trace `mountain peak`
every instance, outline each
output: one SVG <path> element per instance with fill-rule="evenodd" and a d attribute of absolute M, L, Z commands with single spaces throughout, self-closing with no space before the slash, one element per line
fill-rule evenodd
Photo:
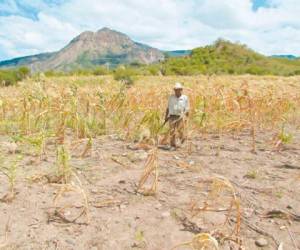
<path fill-rule="evenodd" d="M 107 64 L 114 67 L 121 64 L 129 64 L 135 62 L 146 64 L 160 61 L 164 59 L 164 54 L 159 50 L 143 44 L 138 43 L 130 39 L 130 37 L 123 33 L 111 29 L 107 27 L 104 27 L 95 32 L 91 31 L 84 31 L 72 40 L 69 44 L 59 51 L 51 54 L 52 55 L 40 61 L 37 55 L 32 62 L 29 62 L 30 66 L 35 70 L 41 71 L 48 70 L 70 70 L 74 68 L 86 68 Z"/>
<path fill-rule="evenodd" d="M 122 37 L 129 40 L 131 39 L 125 34 L 121 32 L 111 29 L 107 27 L 104 27 L 100 29 L 94 33 L 99 36 L 103 35 L 106 36 L 112 36 L 110 37 L 115 36 Z"/>
<path fill-rule="evenodd" d="M 127 35 L 117 31 L 111 29 L 107 27 L 104 27 L 95 32 L 91 31 L 85 31 L 81 33 L 71 41 L 71 43 L 75 43 L 79 41 L 85 42 L 95 40 L 93 41 L 108 40 L 120 39 L 124 41 L 126 40 L 128 42 L 130 39 Z"/>
<path fill-rule="evenodd" d="M 96 32 L 116 32 L 116 31 L 111 29 L 107 27 L 104 27 L 100 29 Z"/>

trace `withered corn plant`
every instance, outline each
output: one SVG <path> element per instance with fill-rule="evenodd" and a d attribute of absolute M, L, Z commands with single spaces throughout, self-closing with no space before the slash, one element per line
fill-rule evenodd
<path fill-rule="evenodd" d="M 190 242 L 186 242 L 179 244 L 172 248 L 172 250 L 174 249 L 178 249 L 180 247 L 188 247 L 193 250 L 206 250 L 204 249 L 211 250 L 217 250 L 219 249 L 219 245 L 217 240 L 214 237 L 207 233 L 201 233 L 196 235 L 195 235 Z"/>
<path fill-rule="evenodd" d="M 56 174 L 59 180 L 58 182 L 65 183 L 69 183 L 71 179 L 73 171 L 72 167 L 70 164 L 70 155 L 64 145 L 62 145 L 57 147 L 56 160 Z"/>
<path fill-rule="evenodd" d="M 54 211 L 48 214 L 48 222 L 55 222 L 72 223 L 85 224 L 89 224 L 90 220 L 89 215 L 89 203 L 87 195 L 78 176 L 74 173 L 72 173 L 74 178 L 74 182 L 66 184 L 62 184 L 59 188 L 53 200 L 54 206 Z M 80 205 L 76 205 L 69 202 L 70 201 L 65 201 L 65 197 L 68 197 L 68 195 L 76 195 L 77 197 L 76 202 L 81 204 Z M 70 215 L 75 214 L 71 217 L 66 215 L 68 210 Z M 79 219 L 83 217 L 83 221 L 79 223 Z M 79 212 L 77 211 L 79 208 Z"/>
<path fill-rule="evenodd" d="M 201 207 L 193 202 L 191 206 L 191 211 L 193 216 L 199 216 L 201 213 L 205 213 L 207 211 L 213 211 L 218 212 L 222 211 L 226 212 L 226 216 L 225 221 L 221 222 L 220 223 L 218 228 L 211 229 L 214 237 L 218 238 L 220 243 L 229 240 L 236 243 L 240 248 L 242 243 L 240 238 L 241 218 L 241 210 L 240 201 L 236 193 L 235 189 L 229 180 L 223 177 L 215 177 L 205 182 L 209 184 L 208 188 L 209 192 L 207 198 Z M 234 217 L 235 224 L 232 228 L 231 218 Z"/>
<path fill-rule="evenodd" d="M 2 155 L 0 161 L 0 173 L 2 173 L 7 179 L 9 184 L 8 193 L 3 196 L 4 197 L 0 198 L 0 201 L 5 202 L 12 202 L 16 195 L 15 186 L 17 177 L 18 167 L 20 160 L 22 160 L 22 156 L 18 155 L 13 155 L 14 158 L 12 159 L 4 159 Z"/>
<path fill-rule="evenodd" d="M 143 172 L 139 181 L 137 188 L 137 192 L 141 193 L 145 195 L 155 195 L 157 191 L 158 183 L 158 178 L 159 174 L 157 154 L 158 154 L 157 147 L 154 147 L 150 153 L 148 155 Z"/>
<path fill-rule="evenodd" d="M 252 140 L 251 150 L 255 152 L 257 135 L 260 131 L 267 129 L 280 131 L 283 119 L 286 125 L 300 127 L 299 111 L 300 103 L 300 88 L 296 77 L 283 79 L 279 78 L 239 76 L 216 76 L 208 78 L 200 76 L 186 77 L 171 76 L 167 77 L 142 77 L 130 88 L 116 82 L 109 75 L 102 80 L 105 84 L 95 84 L 99 78 L 90 76 L 86 79 L 78 76 L 72 77 L 44 78 L 40 80 L 29 79 L 19 86 L 0 89 L 0 134 L 11 135 L 17 134 L 29 136 L 38 134 L 42 131 L 50 137 L 55 136 L 58 144 L 63 144 L 68 137 L 76 139 L 83 139 L 105 134 L 118 134 L 122 139 L 133 140 L 143 137 L 145 130 L 149 130 L 148 143 L 153 144 L 157 139 L 157 134 L 160 136 L 166 133 L 165 127 L 157 133 L 158 128 L 165 111 L 168 97 L 172 92 L 172 86 L 175 81 L 183 81 L 185 85 L 185 94 L 189 95 L 191 108 L 189 125 L 195 133 L 199 132 L 205 135 L 211 133 L 217 134 L 220 139 L 220 146 L 225 134 L 232 133 L 236 137 L 247 132 Z"/>

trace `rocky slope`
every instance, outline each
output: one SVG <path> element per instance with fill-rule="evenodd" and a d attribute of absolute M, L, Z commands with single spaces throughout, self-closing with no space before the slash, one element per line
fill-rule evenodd
<path fill-rule="evenodd" d="M 25 65 L 30 67 L 34 71 L 59 70 L 67 71 L 76 68 L 89 68 L 98 65 L 105 65 L 110 67 L 114 67 L 121 64 L 139 63 L 144 64 L 148 64 L 160 61 L 164 59 L 164 53 L 159 50 L 143 44 L 135 42 L 126 35 L 122 33 L 106 28 L 103 28 L 96 32 L 87 31 L 74 38 L 69 44 L 58 52 L 43 54 L 32 56 L 14 59 L 8 61 L 0 62 L 0 67 L 4 67 L 21 66 Z"/>

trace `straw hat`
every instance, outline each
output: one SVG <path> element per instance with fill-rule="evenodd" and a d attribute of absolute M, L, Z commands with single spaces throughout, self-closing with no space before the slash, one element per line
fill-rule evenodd
<path fill-rule="evenodd" d="M 174 86 L 175 91 L 177 89 L 183 89 L 183 87 L 181 83 L 177 82 L 176 82 Z"/>

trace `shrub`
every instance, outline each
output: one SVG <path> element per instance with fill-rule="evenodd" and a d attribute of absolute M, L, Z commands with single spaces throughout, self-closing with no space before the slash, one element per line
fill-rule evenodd
<path fill-rule="evenodd" d="M 98 74 L 98 76 L 101 75 L 108 75 L 110 72 L 106 67 L 100 66 L 96 68 L 95 68 L 92 73 L 97 76 Z"/>
<path fill-rule="evenodd" d="M 92 73 L 90 69 L 78 68 L 79 69 L 75 69 L 69 72 L 70 75 L 85 76 L 91 75 L 91 73 Z"/>
<path fill-rule="evenodd" d="M 17 82 L 22 80 L 26 78 L 30 74 L 30 70 L 29 69 L 25 67 L 23 67 L 16 69 L 12 69 L 0 70 L 0 82 L 2 86 L 8 86 L 15 85 Z"/>
<path fill-rule="evenodd" d="M 115 68 L 113 75 L 115 80 L 124 83 L 126 85 L 132 85 L 134 82 L 134 76 L 138 74 L 137 73 L 136 70 L 129 68 L 120 67 L 116 69 Z"/>
<path fill-rule="evenodd" d="M 148 67 L 148 71 L 150 75 L 159 75 L 160 73 L 160 66 L 158 65 L 149 65 Z"/>
<path fill-rule="evenodd" d="M 50 71 L 46 71 L 44 74 L 46 75 L 44 76 L 51 77 L 65 76 L 67 74 L 64 72 L 58 71 L 48 70 Z"/>
<path fill-rule="evenodd" d="M 300 70 L 295 70 L 294 73 L 294 75 L 300 75 Z"/>
<path fill-rule="evenodd" d="M 30 75 L 30 70 L 26 67 L 20 67 L 17 71 L 17 73 L 21 79 L 23 79 Z"/>

